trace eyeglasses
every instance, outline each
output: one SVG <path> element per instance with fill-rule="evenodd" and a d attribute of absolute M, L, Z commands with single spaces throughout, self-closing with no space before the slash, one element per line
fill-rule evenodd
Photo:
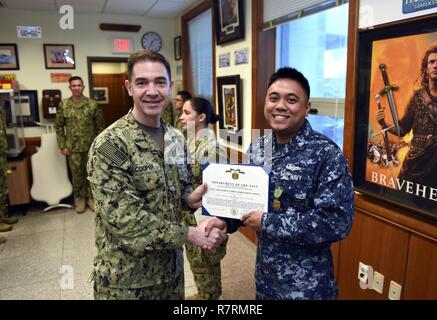
<path fill-rule="evenodd" d="M 178 102 L 182 102 L 185 100 L 175 98 L 174 100 L 173 98 L 173 101 Z"/>

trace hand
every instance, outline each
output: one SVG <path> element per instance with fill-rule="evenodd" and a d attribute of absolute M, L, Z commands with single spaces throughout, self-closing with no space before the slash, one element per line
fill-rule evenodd
<path fill-rule="evenodd" d="M 205 235 L 208 236 L 213 228 L 217 228 L 221 230 L 226 234 L 227 232 L 227 225 L 225 221 L 215 217 L 212 218 L 208 219 L 207 218 L 205 225 Z"/>
<path fill-rule="evenodd" d="M 249 227 L 255 231 L 257 231 L 261 230 L 262 226 L 262 220 L 263 212 L 260 210 L 252 210 L 243 215 L 241 219 L 244 224 Z"/>
<path fill-rule="evenodd" d="M 62 148 L 62 153 L 64 156 L 68 156 L 70 153 L 68 148 L 64 148 L 63 150 Z"/>
<path fill-rule="evenodd" d="M 378 109 L 377 112 L 376 116 L 377 120 L 377 121 L 383 128 L 387 127 L 386 122 L 385 124 L 385 119 L 384 108 L 380 109 Z"/>
<path fill-rule="evenodd" d="M 193 209 L 197 209 L 197 208 L 201 207 L 202 203 L 202 198 L 205 193 L 206 193 L 207 189 L 207 185 L 204 183 L 196 188 L 185 200 L 188 206 Z"/>
<path fill-rule="evenodd" d="M 201 223 L 198 227 L 189 227 L 187 241 L 192 244 L 196 245 L 204 249 L 209 250 L 213 250 L 217 248 L 224 240 L 226 235 L 219 229 L 215 228 L 211 231 L 209 237 L 205 236 L 205 223 Z"/>
<path fill-rule="evenodd" d="M 219 246 L 226 238 L 227 232 L 227 226 L 225 222 L 215 217 L 214 218 L 210 218 L 205 220 L 199 224 L 199 227 L 203 229 L 205 237 L 209 238 L 216 239 L 218 243 L 216 247 L 215 248 L 206 246 L 202 246 L 202 249 L 208 250 L 212 250 Z M 208 230 L 205 228 L 209 228 Z"/>

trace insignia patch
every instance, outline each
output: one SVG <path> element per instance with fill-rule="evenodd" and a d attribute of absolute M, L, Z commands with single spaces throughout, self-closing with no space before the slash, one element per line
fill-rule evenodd
<path fill-rule="evenodd" d="M 127 160 L 127 156 L 120 150 L 107 141 L 105 141 L 98 147 L 97 151 L 116 165 L 120 166 Z"/>

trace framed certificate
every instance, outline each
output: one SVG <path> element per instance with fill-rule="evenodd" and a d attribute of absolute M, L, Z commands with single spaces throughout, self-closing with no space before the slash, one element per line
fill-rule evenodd
<path fill-rule="evenodd" d="M 202 200 L 202 214 L 229 218 L 240 219 L 242 215 L 251 210 L 257 210 L 268 211 L 269 186 L 269 176 L 265 170 L 260 166 L 248 165 L 240 165 L 211 163 L 203 171 L 203 181 L 209 187 Z"/>

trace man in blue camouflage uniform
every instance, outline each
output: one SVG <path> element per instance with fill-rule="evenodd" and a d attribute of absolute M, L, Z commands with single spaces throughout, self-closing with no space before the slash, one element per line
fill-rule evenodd
<path fill-rule="evenodd" d="M 269 212 L 254 210 L 249 212 L 242 217 L 242 222 L 256 231 L 259 239 L 256 262 L 256 299 L 336 299 L 338 292 L 333 270 L 333 263 L 330 248 L 331 243 L 345 238 L 351 229 L 354 211 L 354 199 L 352 179 L 345 158 L 337 145 L 325 136 L 313 130 L 309 122 L 305 119 L 310 109 L 310 88 L 307 79 L 297 70 L 290 68 L 281 68 L 271 77 L 265 101 L 264 114 L 274 133 L 263 136 L 251 145 L 247 154 L 247 162 L 262 166 L 271 174 Z M 230 233 L 240 226 L 241 222 L 229 218 L 227 228 Z M 207 227 L 219 225 L 216 220 Z"/>
<path fill-rule="evenodd" d="M 182 134 L 172 127 L 161 121 L 161 115 L 168 101 L 172 85 L 169 62 L 161 55 L 153 51 L 143 50 L 132 55 L 128 61 L 128 78 L 125 82 L 126 87 L 134 102 L 133 110 L 110 126 L 97 137 L 90 148 L 88 164 L 88 175 L 96 205 L 96 239 L 97 255 L 94 261 L 94 270 L 93 274 L 95 299 L 184 299 L 183 245 L 187 242 L 208 249 L 215 249 L 224 239 L 226 235 L 218 229 L 213 230 L 210 237 L 205 237 L 204 224 L 197 227 L 186 226 L 182 221 L 181 212 L 183 204 L 193 209 L 200 207 L 205 187 L 201 185 L 193 191 L 190 176 L 191 169 L 186 164 L 185 140 Z"/>

